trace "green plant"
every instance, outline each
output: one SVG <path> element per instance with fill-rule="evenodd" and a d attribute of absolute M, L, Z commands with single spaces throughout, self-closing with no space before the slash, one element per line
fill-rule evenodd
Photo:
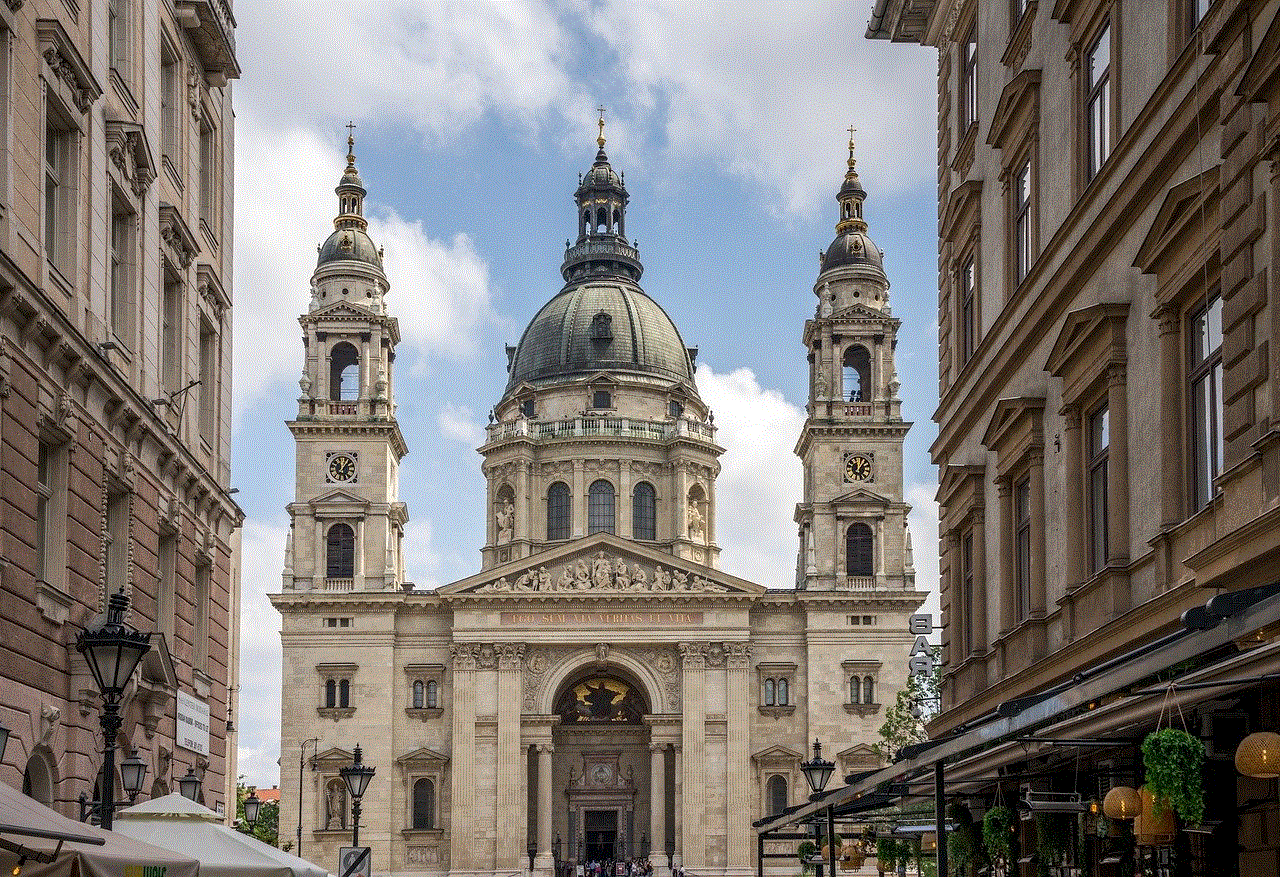
<path fill-rule="evenodd" d="M 1146 785 L 1154 797 L 1157 811 L 1169 807 L 1187 823 L 1200 823 L 1204 818 L 1203 767 L 1205 752 L 1203 742 L 1182 730 L 1166 728 L 1150 733 L 1142 743 L 1143 762 L 1146 773 Z"/>
<path fill-rule="evenodd" d="M 808 860 L 812 858 L 816 853 L 818 848 L 814 841 L 810 840 L 805 840 L 798 845 L 797 850 L 797 855 L 802 863 L 808 864 Z"/>
<path fill-rule="evenodd" d="M 1012 809 L 1003 805 L 997 805 L 989 810 L 984 816 L 982 828 L 983 838 L 987 853 L 992 861 L 1005 865 L 1009 863 L 1012 856 L 1014 813 Z"/>
<path fill-rule="evenodd" d="M 900 842 L 895 839 L 887 837 L 877 838 L 876 852 L 878 869 L 883 872 L 891 872 L 896 870 L 901 856 Z"/>
<path fill-rule="evenodd" d="M 953 826 L 946 836 L 947 849 L 951 873 L 957 875 L 967 875 L 973 866 L 986 864 L 986 855 L 983 845 L 981 832 L 968 808 L 959 804 L 953 804 L 946 810 Z"/>
<path fill-rule="evenodd" d="M 1049 874 L 1049 868 L 1062 864 L 1063 857 L 1068 849 L 1070 829 L 1070 823 L 1067 817 L 1061 814 L 1040 813 L 1035 816 L 1037 847 L 1036 856 L 1041 874 Z"/>

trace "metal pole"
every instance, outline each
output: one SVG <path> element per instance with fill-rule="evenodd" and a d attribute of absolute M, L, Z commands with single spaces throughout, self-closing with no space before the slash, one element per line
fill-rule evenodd
<path fill-rule="evenodd" d="M 359 837 L 359 825 L 361 806 L 360 798 L 353 798 L 352 809 L 353 814 L 352 837 L 352 847 L 359 847 L 358 839 Z"/>
<path fill-rule="evenodd" d="M 112 827 L 114 808 L 114 760 L 116 745 L 116 739 L 122 723 L 118 701 L 108 700 L 104 705 L 101 721 L 105 742 L 99 813 L 101 827 L 109 831 Z"/>
<path fill-rule="evenodd" d="M 838 853 L 835 842 L 834 817 L 834 808 L 830 806 L 826 809 L 827 821 L 828 859 L 830 877 L 836 877 L 837 872 L 836 865 L 836 861 Z"/>
<path fill-rule="evenodd" d="M 824 877 L 824 870 L 821 861 L 821 823 L 815 819 L 813 823 L 813 828 L 815 844 L 818 848 L 816 854 L 819 861 L 815 866 L 815 871 L 816 877 Z"/>
<path fill-rule="evenodd" d="M 934 793 L 937 866 L 938 877 L 945 877 L 948 873 L 948 864 L 944 788 L 944 762 L 940 760 L 935 763 L 934 769 L 935 788 Z"/>
<path fill-rule="evenodd" d="M 756 871 L 757 877 L 763 877 L 764 840 L 763 834 L 757 833 L 757 867 Z"/>
<path fill-rule="evenodd" d="M 302 857 L 302 778 L 305 759 L 305 748 L 308 743 L 318 743 L 318 738 L 310 738 L 301 742 L 299 761 L 299 768 L 297 788 L 297 797 L 298 815 L 296 841 L 297 841 L 296 851 L 296 855 Z"/>

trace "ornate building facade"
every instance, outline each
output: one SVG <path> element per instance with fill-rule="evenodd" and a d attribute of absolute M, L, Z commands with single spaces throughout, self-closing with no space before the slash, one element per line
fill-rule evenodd
<path fill-rule="evenodd" d="M 407 449 L 395 420 L 397 320 L 389 314 L 387 275 L 361 215 L 364 192 L 352 155 L 337 190 L 340 213 L 320 255 L 304 325 L 306 363 L 296 419 L 297 483 L 281 593 L 271 598 L 283 617 L 282 826 L 300 819 L 302 854 L 332 867 L 349 836 L 349 805 L 339 773 L 360 743 L 366 763 L 378 765 L 377 793 L 365 799 L 360 837 L 373 847 L 374 870 L 399 874 L 508 873 L 529 867 L 548 875 L 556 863 L 651 854 L 660 874 L 673 863 L 701 874 L 737 873 L 755 867 L 750 821 L 804 799 L 808 792 L 799 769 L 811 740 L 821 739 L 842 773 L 880 764 L 873 748 L 886 706 L 906 682 L 907 616 L 918 607 L 902 498 L 901 443 L 906 432 L 897 397 L 887 279 L 862 217 L 863 190 L 851 162 L 839 199 L 843 215 L 814 289 L 820 304 L 803 332 L 813 369 L 807 421 L 797 449 L 805 467 L 797 589 L 771 590 L 720 571 L 716 537 L 718 457 L 713 415 L 694 382 L 695 354 L 662 308 L 639 287 L 643 267 L 626 234 L 627 190 L 606 157 L 602 132 L 594 162 L 575 192 L 577 238 L 565 252 L 562 289 L 533 317 L 518 346 L 508 348 L 509 378 L 481 447 L 489 510 L 480 572 L 433 591 L 406 583 L 400 542 L 408 512 L 396 496 L 396 468 Z"/>
<path fill-rule="evenodd" d="M 230 491 L 233 117 L 230 79 L 238 78 L 233 17 L 227 0 L 85 0 L 75 2 L 0 2 L 0 497 L 0 686 L 0 724 L 11 730 L 0 779 L 74 818 L 79 795 L 96 798 L 102 769 L 101 696 L 74 639 L 118 591 L 130 596 L 130 624 L 152 634 L 152 647 L 125 693 L 119 745 L 148 765 L 143 797 L 167 794 L 189 769 L 202 778 L 204 803 L 235 812 L 234 708 L 239 596 L 236 548 L 241 515 Z M 178 723 L 187 717 L 206 725 L 205 733 L 183 737 Z"/>

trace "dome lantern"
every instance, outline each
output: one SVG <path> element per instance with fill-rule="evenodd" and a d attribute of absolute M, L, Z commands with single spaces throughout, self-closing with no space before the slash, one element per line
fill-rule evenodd
<path fill-rule="evenodd" d="M 883 254 L 867 233 L 868 227 L 863 215 L 863 207 L 867 194 L 856 171 L 853 134 L 855 130 L 851 125 L 849 132 L 847 170 L 837 196 L 840 207 L 840 216 L 836 226 L 836 237 L 823 255 L 821 261 L 821 271 L 850 266 L 869 268 L 878 279 L 884 279 L 882 259 Z"/>
<path fill-rule="evenodd" d="M 604 149 L 604 107 L 599 107 L 599 133 L 596 141 L 598 148 L 593 165 L 582 177 L 574 196 L 577 209 L 579 231 L 576 242 L 567 247 L 561 270 L 566 282 L 593 277 L 610 277 L 638 281 L 643 271 L 637 249 L 627 241 L 625 234 L 626 209 L 629 198 L 623 179 L 612 169 Z"/>
<path fill-rule="evenodd" d="M 334 220 L 334 230 L 319 248 L 317 269 L 331 262 L 349 261 L 362 262 L 382 271 L 382 255 L 368 234 L 368 223 L 363 214 L 363 202 L 367 193 L 355 164 L 354 148 L 353 123 L 349 123 L 348 150 L 345 167 L 338 185 L 334 190 L 338 197 L 338 213 Z"/>

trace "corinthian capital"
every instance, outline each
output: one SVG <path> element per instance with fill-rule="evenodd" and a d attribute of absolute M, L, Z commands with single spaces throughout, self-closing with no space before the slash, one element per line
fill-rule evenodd
<path fill-rule="evenodd" d="M 752 645 L 748 642 L 734 642 L 725 644 L 727 651 L 727 668 L 740 670 L 749 669 L 752 652 Z"/>
<path fill-rule="evenodd" d="M 476 669 L 479 656 L 479 646 L 475 644 L 461 643 L 455 643 L 450 645 L 450 651 L 453 668 L 457 670 L 472 670 Z"/>
<path fill-rule="evenodd" d="M 709 649 L 709 643 L 703 642 L 680 642 L 678 646 L 682 661 L 682 666 L 686 668 L 706 668 Z"/>
<path fill-rule="evenodd" d="M 505 643 L 498 646 L 498 669 L 503 670 L 521 670 L 523 658 L 526 647 L 525 643 Z"/>

